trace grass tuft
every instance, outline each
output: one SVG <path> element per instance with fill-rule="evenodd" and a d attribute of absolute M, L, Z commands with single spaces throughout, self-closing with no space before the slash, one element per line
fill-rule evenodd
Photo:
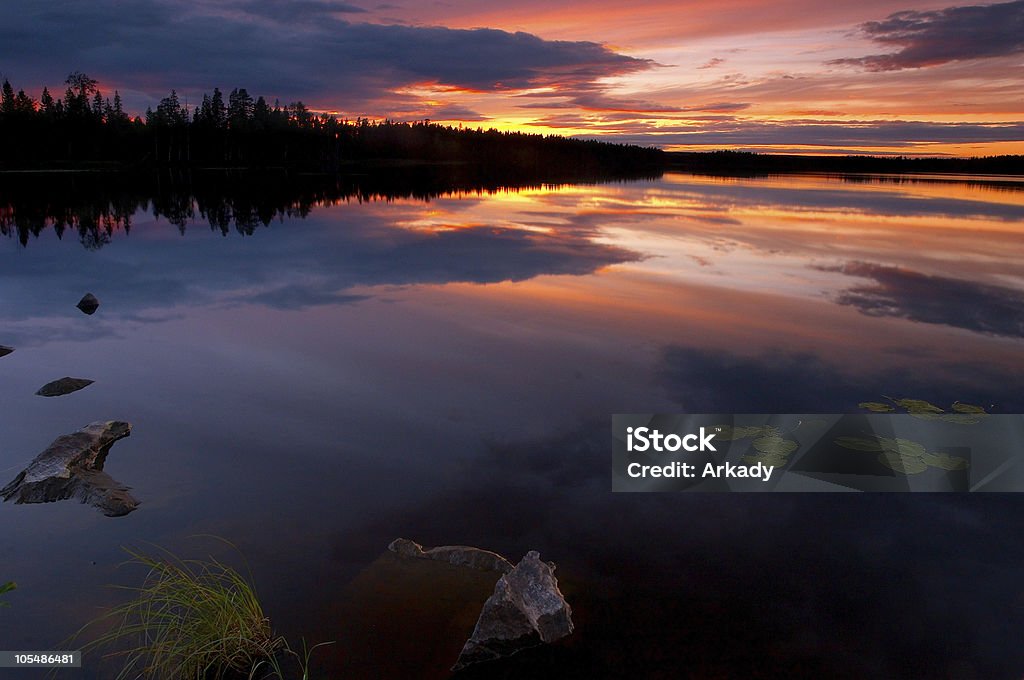
<path fill-rule="evenodd" d="M 183 560 L 162 549 L 158 558 L 133 549 L 125 548 L 133 563 L 145 566 L 149 570 L 141 587 L 122 587 L 134 593 L 133 598 L 86 625 L 76 636 L 97 624 L 106 624 L 110 629 L 85 645 L 83 649 L 118 648 L 107 656 L 121 656 L 125 659 L 117 680 L 137 677 L 179 679 L 223 678 L 227 674 L 240 673 L 252 676 L 259 667 L 273 667 L 280 677 L 276 654 L 289 648 L 284 638 L 273 636 L 270 624 L 252 587 L 238 572 L 216 560 Z"/>
<path fill-rule="evenodd" d="M 0 595 L 7 593 L 16 589 L 17 585 L 14 581 L 10 581 L 0 585 Z M 10 605 L 6 601 L 0 600 L 0 607 L 6 607 Z"/>

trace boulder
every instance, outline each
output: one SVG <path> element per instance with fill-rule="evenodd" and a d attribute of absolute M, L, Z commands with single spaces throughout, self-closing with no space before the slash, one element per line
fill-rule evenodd
<path fill-rule="evenodd" d="M 94 382 L 93 380 L 80 378 L 65 377 L 48 383 L 35 392 L 37 395 L 46 397 L 61 396 L 80 390 Z"/>
<path fill-rule="evenodd" d="M 442 546 L 426 549 L 421 545 L 408 539 L 398 538 L 390 543 L 387 549 L 403 557 L 429 559 L 447 562 L 456 566 L 462 566 L 485 571 L 494 571 L 504 574 L 510 572 L 514 566 L 505 558 L 493 552 L 469 546 Z"/>
<path fill-rule="evenodd" d="M 89 315 L 93 314 L 97 309 L 99 305 L 98 299 L 91 293 L 86 293 L 76 306 L 81 311 L 86 314 Z"/>
<path fill-rule="evenodd" d="M 14 351 L 14 349 L 10 347 L 6 346 L 0 345 L 0 357 L 6 356 Z"/>
<path fill-rule="evenodd" d="M 569 635 L 573 630 L 570 607 L 559 590 L 554 574 L 555 564 L 542 562 L 538 552 L 530 551 L 513 569 L 498 580 L 493 593 L 484 605 L 472 634 L 465 644 L 452 670 L 457 671 L 472 664 L 505 657 L 532 646 L 555 641 Z"/>
<path fill-rule="evenodd" d="M 137 508 L 138 502 L 129 492 L 129 488 L 113 479 L 102 470 L 106 457 L 114 442 L 130 435 L 132 425 L 121 421 L 93 422 L 75 433 L 59 437 L 8 484 L 0 490 L 0 495 L 6 501 L 14 499 L 16 504 L 50 502 L 75 497 L 98 508 L 107 516 L 124 516 Z"/>

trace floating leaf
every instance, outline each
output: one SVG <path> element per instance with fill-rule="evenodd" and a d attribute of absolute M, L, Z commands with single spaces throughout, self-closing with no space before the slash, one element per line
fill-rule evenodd
<path fill-rule="evenodd" d="M 757 436 L 763 433 L 764 428 L 757 426 L 744 426 L 734 427 L 729 425 L 715 426 L 715 434 L 716 438 L 722 441 L 731 441 Z"/>
<path fill-rule="evenodd" d="M 980 414 L 974 414 L 964 413 L 962 414 L 946 414 L 939 416 L 933 416 L 937 419 L 946 422 L 957 424 L 976 424 L 982 422 L 982 419 L 990 415 L 986 413 Z"/>
<path fill-rule="evenodd" d="M 878 459 L 882 464 L 898 473 L 907 474 L 918 474 L 927 470 L 928 466 L 919 456 L 903 456 L 891 452 L 885 451 L 879 454 Z"/>
<path fill-rule="evenodd" d="M 899 406 L 912 414 L 925 414 L 929 413 L 936 414 L 944 413 L 943 409 L 925 400 L 911 399 L 898 399 L 893 401 Z"/>
<path fill-rule="evenodd" d="M 795 441 L 786 439 L 776 436 L 767 436 L 756 439 L 751 443 L 754 449 L 762 453 L 776 455 L 785 456 L 796 450 L 799 446 Z"/>
<path fill-rule="evenodd" d="M 895 411 L 895 409 L 892 405 L 879 402 L 860 402 L 857 407 L 878 413 Z"/>
<path fill-rule="evenodd" d="M 925 453 L 920 459 L 928 465 L 950 471 L 966 469 L 969 465 L 968 461 L 964 458 L 951 456 L 944 454 Z"/>
<path fill-rule="evenodd" d="M 906 439 L 879 437 L 878 440 L 884 451 L 893 453 L 898 455 L 919 457 L 927 452 L 925 447 L 918 443 Z"/>
<path fill-rule="evenodd" d="M 745 462 L 751 464 L 761 463 L 762 465 L 774 467 L 784 467 L 788 462 L 788 458 L 784 455 L 773 453 L 760 453 L 756 455 L 746 455 L 741 458 Z"/>
<path fill-rule="evenodd" d="M 958 413 L 973 414 L 986 414 L 985 408 L 978 406 L 964 403 L 957 401 L 951 407 L 952 410 Z"/>
<path fill-rule="evenodd" d="M 857 437 L 840 437 L 834 440 L 834 443 L 845 448 L 861 451 L 879 452 L 885 449 L 877 439 L 872 439 Z"/>

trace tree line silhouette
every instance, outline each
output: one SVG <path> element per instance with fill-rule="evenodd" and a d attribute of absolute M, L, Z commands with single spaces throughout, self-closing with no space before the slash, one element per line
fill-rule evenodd
<path fill-rule="evenodd" d="M 849 155 L 845 156 L 779 154 L 764 154 L 722 150 L 710 152 L 666 152 L 664 156 L 665 168 L 695 173 L 751 177 L 791 173 L 926 173 L 950 173 L 984 175 L 1024 175 L 1024 155 L 1008 155 L 962 158 Z"/>
<path fill-rule="evenodd" d="M 541 178 L 562 174 L 627 174 L 659 165 L 663 154 L 656 149 L 542 135 L 445 126 L 425 120 L 412 123 L 358 119 L 352 121 L 330 114 L 313 112 L 300 101 L 285 104 L 251 96 L 244 87 L 231 90 L 226 97 L 217 87 L 191 108 L 174 90 L 143 116 L 129 116 L 117 90 L 111 98 L 104 95 L 95 79 L 77 71 L 68 76 L 63 97 L 55 97 L 44 87 L 38 101 L 4 81 L 0 103 L 0 164 L 10 168 L 49 168 L 94 166 L 297 167 L 320 171 L 340 170 L 348 163 L 370 160 L 409 160 L 433 162 L 462 162 L 506 167 Z"/>

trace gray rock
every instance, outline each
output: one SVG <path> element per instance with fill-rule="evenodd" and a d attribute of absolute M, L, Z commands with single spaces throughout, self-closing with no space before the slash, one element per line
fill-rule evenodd
<path fill-rule="evenodd" d="M 554 573 L 554 564 L 542 562 L 537 551 L 530 551 L 513 569 L 498 580 L 493 593 L 484 605 L 471 637 L 467 640 L 452 671 L 456 671 L 473 664 L 505 657 L 532 646 L 555 641 L 569 635 L 573 630 L 570 607 L 559 590 Z"/>
<path fill-rule="evenodd" d="M 61 396 L 80 390 L 94 382 L 93 380 L 80 378 L 65 377 L 48 383 L 39 389 L 35 394 L 46 397 Z"/>
<path fill-rule="evenodd" d="M 0 357 L 6 356 L 14 351 L 14 349 L 10 347 L 6 346 L 0 345 Z"/>
<path fill-rule="evenodd" d="M 96 311 L 99 305 L 98 299 L 91 293 L 87 293 L 78 303 L 76 306 L 85 314 L 90 315 Z"/>
<path fill-rule="evenodd" d="M 493 552 L 469 546 L 442 546 L 426 549 L 421 545 L 408 539 L 398 538 L 388 545 L 389 550 L 403 557 L 429 559 L 447 562 L 453 565 L 488 571 L 494 571 L 504 574 L 510 572 L 514 566 L 505 558 Z"/>
<path fill-rule="evenodd" d="M 109 516 L 123 516 L 136 509 L 139 502 L 130 495 L 129 489 L 104 473 L 103 468 L 107 454 L 115 442 L 130 435 L 132 425 L 121 421 L 93 422 L 75 433 L 59 437 L 8 484 L 0 490 L 0 495 L 6 501 L 14 499 L 16 504 L 51 502 L 75 497 L 96 507 Z"/>

